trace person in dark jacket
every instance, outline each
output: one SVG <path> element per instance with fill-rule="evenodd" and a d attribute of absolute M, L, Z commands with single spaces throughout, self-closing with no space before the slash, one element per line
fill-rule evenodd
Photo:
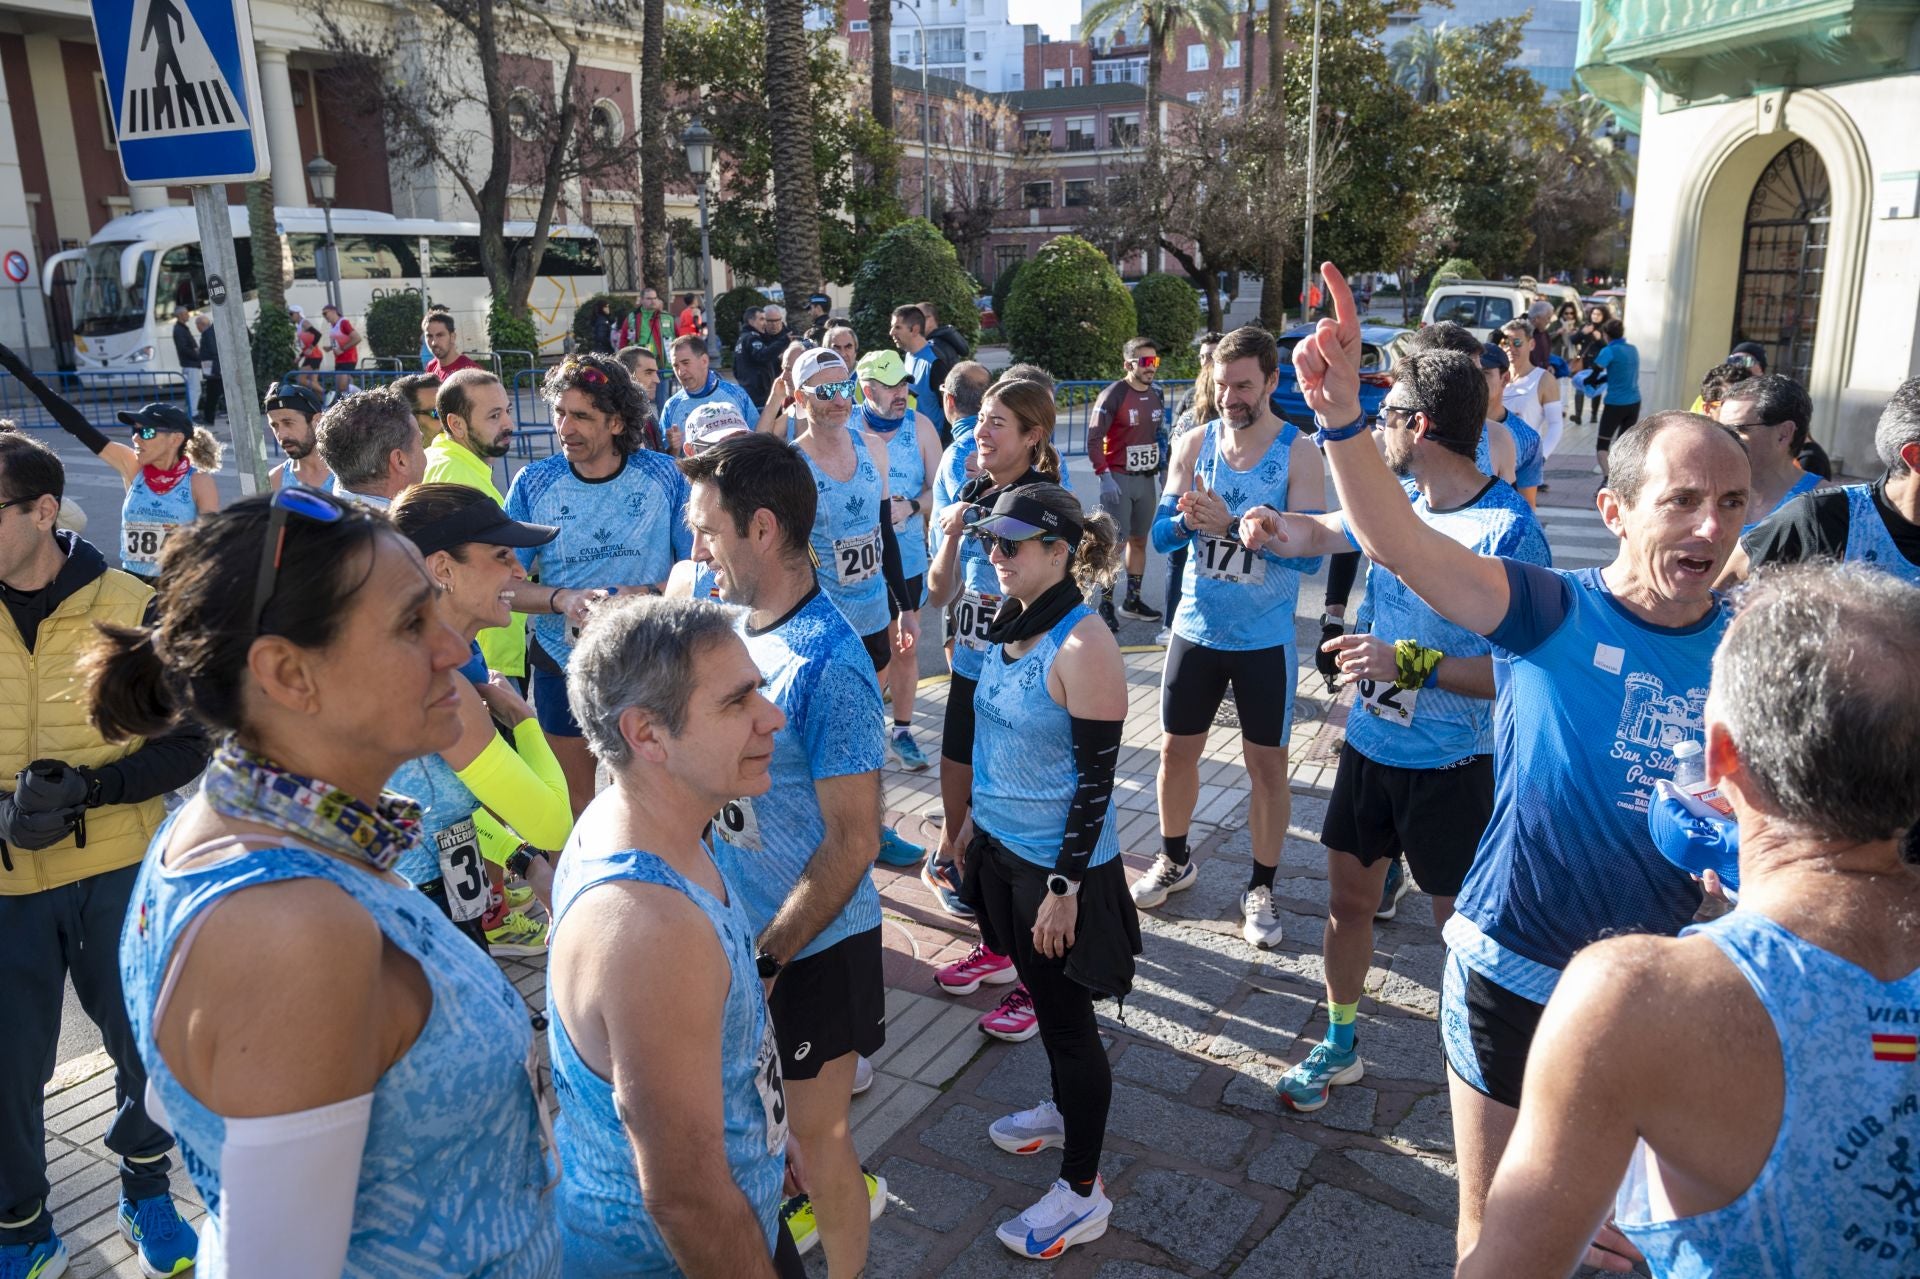
<path fill-rule="evenodd" d="M 199 330 L 198 353 L 203 382 L 197 419 L 202 425 L 212 427 L 216 414 L 224 402 L 224 397 L 217 340 L 210 316 L 202 315 L 195 320 Z"/>
<path fill-rule="evenodd" d="M 198 348 L 190 322 L 191 313 L 186 306 L 176 307 L 171 334 L 173 345 L 186 387 L 186 411 L 190 417 L 195 415 L 200 396 L 202 375 Z"/>
<path fill-rule="evenodd" d="M 615 349 L 613 336 L 617 321 L 612 312 L 610 302 L 603 297 L 597 303 L 590 317 L 590 339 L 589 352 L 600 354 L 612 354 Z"/>

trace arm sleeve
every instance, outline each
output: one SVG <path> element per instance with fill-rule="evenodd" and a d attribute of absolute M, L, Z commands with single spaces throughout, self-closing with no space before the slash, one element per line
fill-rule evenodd
<path fill-rule="evenodd" d="M 111 441 L 100 431 L 76 408 L 44 384 L 19 358 L 10 348 L 0 345 L 0 362 L 46 409 L 59 427 L 98 456 Z"/>
<path fill-rule="evenodd" d="M 189 718 L 164 734 L 149 739 L 125 757 L 89 771 L 100 780 L 100 806 L 140 803 L 190 783 L 203 771 L 211 752 L 211 743 L 203 726 Z"/>
<path fill-rule="evenodd" d="M 481 802 L 529 843 L 540 849 L 554 850 L 563 848 L 572 829 L 573 819 L 565 778 L 535 719 L 527 719 L 515 728 L 513 745 L 496 734 L 475 760 L 456 774 Z"/>
<path fill-rule="evenodd" d="M 1119 720 L 1093 720 L 1071 717 L 1071 737 L 1077 783 L 1067 816 L 1065 833 L 1055 871 L 1076 882 L 1083 877 L 1109 817 L 1118 756 L 1124 724 Z"/>
<path fill-rule="evenodd" d="M 225 1119 L 220 1162 L 223 1193 L 217 1213 L 217 1251 L 225 1265 L 209 1267 L 216 1272 L 238 1275 L 274 1275 L 281 1279 L 336 1279 L 346 1267 L 362 1161 L 375 1101 L 372 1093 L 308 1111 L 259 1118 Z"/>
<path fill-rule="evenodd" d="M 889 499 L 883 498 L 880 505 L 879 521 L 882 541 L 882 568 L 889 594 L 897 612 L 914 612 L 918 604 L 910 599 L 898 538 L 890 517 Z"/>
<path fill-rule="evenodd" d="M 1193 534 L 1179 517 L 1177 496 L 1163 494 L 1157 507 L 1151 530 L 1151 539 L 1154 550 L 1162 554 L 1167 554 L 1191 542 Z"/>
<path fill-rule="evenodd" d="M 1108 429 L 1119 394 L 1115 393 L 1116 383 L 1105 388 L 1095 400 L 1089 415 L 1086 439 L 1086 447 L 1089 459 L 1097 473 L 1103 472 L 1108 466 L 1106 439 Z"/>
<path fill-rule="evenodd" d="M 1554 570 L 1512 559 L 1503 559 L 1510 592 L 1509 609 L 1501 622 L 1487 637 L 1491 643 L 1512 653 L 1524 654 L 1544 643 L 1564 622 L 1571 610 L 1573 588 L 1564 575 Z"/>

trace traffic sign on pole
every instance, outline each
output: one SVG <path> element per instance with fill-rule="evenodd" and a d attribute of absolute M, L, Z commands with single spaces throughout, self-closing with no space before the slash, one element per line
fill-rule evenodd
<path fill-rule="evenodd" d="M 269 163 L 248 0 L 91 0 L 92 15 L 124 171 L 130 187 L 247 181 L 267 175 Z"/>
<path fill-rule="evenodd" d="M 30 264 L 26 255 L 16 249 L 6 252 L 4 259 L 4 269 L 7 279 L 16 284 L 24 283 L 28 279 L 30 272 Z"/>

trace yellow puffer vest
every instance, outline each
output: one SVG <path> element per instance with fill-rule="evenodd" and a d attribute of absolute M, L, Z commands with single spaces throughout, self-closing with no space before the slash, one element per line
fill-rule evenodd
<path fill-rule="evenodd" d="M 74 765 L 97 766 L 125 757 L 142 744 L 141 740 L 108 744 L 89 723 L 85 685 L 77 664 L 96 638 L 93 622 L 138 625 L 153 589 L 127 573 L 110 568 L 58 605 L 38 628 L 34 650 L 29 652 L 10 615 L 0 608 L 0 789 L 10 791 L 20 770 L 33 760 L 51 757 Z M 23 895 L 46 890 L 139 862 L 164 815 L 164 804 L 158 797 L 138 803 L 89 810 L 85 822 L 86 846 L 80 849 L 73 838 L 37 852 L 8 847 L 0 866 L 0 895 Z"/>

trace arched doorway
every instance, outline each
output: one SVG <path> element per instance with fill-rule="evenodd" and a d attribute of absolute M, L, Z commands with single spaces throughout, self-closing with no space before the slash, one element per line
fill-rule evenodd
<path fill-rule="evenodd" d="M 1746 211 L 1731 343 L 1754 341 L 1766 348 L 1769 371 L 1793 377 L 1803 385 L 1810 385 L 1817 317 L 1825 274 L 1833 198 L 1826 168 L 1815 148 L 1796 138 L 1774 157 L 1755 182 Z"/>

